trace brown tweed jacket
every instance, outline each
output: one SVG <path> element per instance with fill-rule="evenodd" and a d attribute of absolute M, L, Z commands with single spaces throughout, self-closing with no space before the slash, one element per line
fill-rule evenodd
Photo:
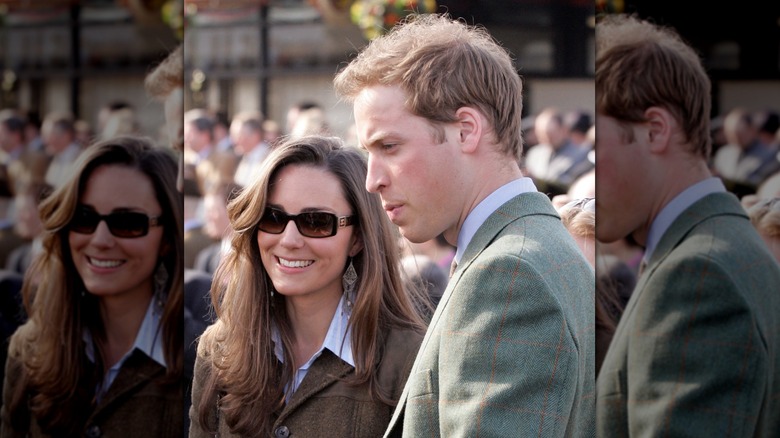
<path fill-rule="evenodd" d="M 126 361 L 108 391 L 99 404 L 80 408 L 76 407 L 76 411 L 90 410 L 81 436 L 92 437 L 109 437 L 180 438 L 184 435 L 182 410 L 183 402 L 183 385 L 161 385 L 166 369 L 144 354 L 136 350 Z M 7 407 L 18 384 L 23 381 L 23 359 L 20 352 L 18 336 L 14 335 L 11 340 L 3 390 L 3 406 L 0 412 L 0 437 L 47 437 L 52 435 L 43 432 L 34 418 L 30 420 L 27 430 L 14 429 L 11 425 L 11 419 Z"/>
<path fill-rule="evenodd" d="M 276 414 L 271 436 L 282 437 L 311 437 L 368 438 L 381 436 L 390 420 L 394 407 L 372 398 L 367 385 L 351 386 L 340 379 L 353 374 L 355 369 L 326 349 L 321 356 L 313 363 L 302 383 L 288 403 Z M 410 331 L 390 330 L 386 339 L 383 359 L 379 365 L 378 372 L 379 385 L 387 391 L 394 402 L 399 398 L 415 356 L 422 340 L 422 335 Z M 197 414 L 204 385 L 211 370 L 209 353 L 203 345 L 199 345 L 193 385 L 193 402 L 190 411 L 190 438 L 209 437 L 213 436 L 200 428 Z M 240 435 L 232 434 L 223 417 L 219 418 L 218 437 L 235 437 Z"/>

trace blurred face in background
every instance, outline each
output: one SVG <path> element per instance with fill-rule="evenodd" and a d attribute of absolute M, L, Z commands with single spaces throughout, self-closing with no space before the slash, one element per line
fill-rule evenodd
<path fill-rule="evenodd" d="M 204 232 L 214 239 L 222 239 L 230 230 L 230 224 L 226 207 L 225 195 L 220 193 L 207 193 L 204 197 L 203 202 L 203 206 L 205 214 Z"/>

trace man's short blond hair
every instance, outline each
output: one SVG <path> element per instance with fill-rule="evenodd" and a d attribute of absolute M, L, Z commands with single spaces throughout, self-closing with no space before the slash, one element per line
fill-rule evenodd
<path fill-rule="evenodd" d="M 656 25 L 633 16 L 619 14 L 606 16 L 599 21 L 596 32 L 597 52 L 595 81 L 596 111 L 628 124 L 645 122 L 645 111 L 652 106 L 662 107 L 672 113 L 680 126 L 686 142 L 692 145 L 692 152 L 707 159 L 711 153 L 710 120 L 711 100 L 710 80 L 696 51 L 689 45 L 672 29 Z"/>
<path fill-rule="evenodd" d="M 437 141 L 444 141 L 444 134 L 440 124 L 456 122 L 455 112 L 460 108 L 467 106 L 479 109 L 490 123 L 495 143 L 501 145 L 502 152 L 518 158 L 522 151 L 521 121 L 522 105 L 522 82 L 508 52 L 482 27 L 468 25 L 462 21 L 452 19 L 446 14 L 409 15 L 387 34 L 372 41 L 353 61 L 337 74 L 334 81 L 335 91 L 350 102 L 365 88 L 378 85 L 399 86 L 407 95 L 406 107 L 411 113 L 429 120 L 436 130 Z"/>

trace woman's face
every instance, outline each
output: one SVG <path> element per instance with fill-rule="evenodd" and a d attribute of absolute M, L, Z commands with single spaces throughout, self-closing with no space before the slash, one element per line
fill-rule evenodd
<path fill-rule="evenodd" d="M 263 264 L 277 292 L 291 299 L 328 300 L 338 298 L 342 292 L 342 277 L 348 256 L 355 256 L 362 247 L 356 235 L 355 225 L 339 228 L 334 236 L 319 238 L 306 237 L 301 234 L 293 221 L 289 221 L 280 235 L 258 230 L 257 240 Z M 340 217 L 355 214 L 345 198 L 340 181 L 332 174 L 319 168 L 300 165 L 290 165 L 280 170 L 275 177 L 273 186 L 269 193 L 267 206 L 294 215 L 304 212 L 328 212 Z"/>
<path fill-rule="evenodd" d="M 113 297 L 130 297 L 147 298 L 153 294 L 153 276 L 160 253 L 163 231 L 162 225 L 149 226 L 147 235 L 139 237 L 118 237 L 112 234 L 105 220 L 101 220 L 93 232 L 86 234 L 69 230 L 68 236 L 71 254 L 74 264 L 88 292 L 105 299 Z M 119 165 L 106 165 L 96 168 L 88 179 L 79 200 L 79 206 L 103 215 L 119 212 L 138 212 L 150 217 L 161 216 L 162 210 L 156 198 L 152 181 L 137 169 Z"/>

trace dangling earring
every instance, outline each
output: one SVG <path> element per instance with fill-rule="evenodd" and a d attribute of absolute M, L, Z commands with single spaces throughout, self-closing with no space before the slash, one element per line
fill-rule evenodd
<path fill-rule="evenodd" d="M 348 315 L 351 314 L 352 309 L 353 305 L 354 289 L 358 276 L 356 271 L 352 262 L 352 258 L 350 258 L 349 264 L 346 270 L 343 275 L 342 279 L 343 291 L 345 299 L 345 303 L 347 310 Z"/>

